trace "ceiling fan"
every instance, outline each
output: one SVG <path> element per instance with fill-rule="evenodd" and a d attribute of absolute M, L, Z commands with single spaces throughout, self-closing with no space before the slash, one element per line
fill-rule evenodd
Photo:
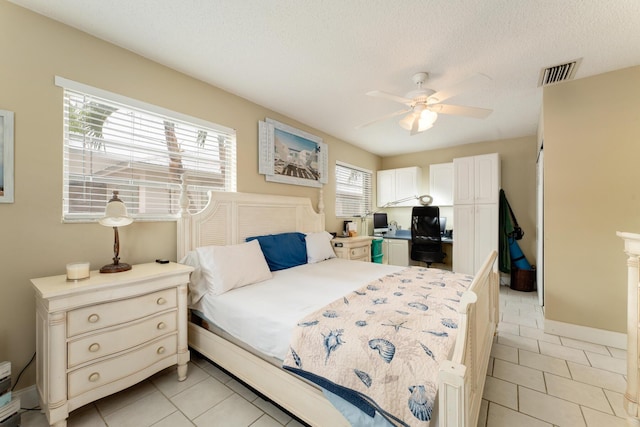
<path fill-rule="evenodd" d="M 410 131 L 411 136 L 427 130 L 432 127 L 439 114 L 459 115 L 476 118 L 486 118 L 493 110 L 483 108 L 445 104 L 440 103 L 463 92 L 473 90 L 490 82 L 490 78 L 481 74 L 477 74 L 459 82 L 448 89 L 436 92 L 422 86 L 428 78 L 428 72 L 419 72 L 413 75 L 412 80 L 419 88 L 408 93 L 404 97 L 380 91 L 369 91 L 366 95 L 390 100 L 404 104 L 410 108 L 397 111 L 356 128 L 361 128 L 395 116 L 409 113 L 399 121 L 400 126 Z"/>

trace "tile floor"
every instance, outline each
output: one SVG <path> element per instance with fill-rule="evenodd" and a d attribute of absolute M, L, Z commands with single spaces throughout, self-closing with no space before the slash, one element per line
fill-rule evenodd
<path fill-rule="evenodd" d="M 478 427 L 497 427 L 560 426 L 564 427 L 595 426 L 619 427 L 627 426 L 621 400 L 627 384 L 624 375 L 626 351 L 543 333 L 543 314 L 535 293 L 523 293 L 501 286 L 501 319 L 498 335 L 493 345 Z M 176 381 L 175 369 L 166 370 L 131 388 L 88 405 L 73 412 L 68 421 L 68 427 L 131 426 L 177 427 L 188 426 L 262 427 L 303 426 L 299 422 L 250 390 L 193 352 L 188 379 L 183 383 Z M 22 413 L 22 427 L 38 427 L 47 425 L 45 418 L 38 410 Z"/>

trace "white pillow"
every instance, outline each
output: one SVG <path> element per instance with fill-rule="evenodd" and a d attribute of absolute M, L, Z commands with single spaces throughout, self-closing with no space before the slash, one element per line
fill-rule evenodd
<path fill-rule="evenodd" d="M 194 251 L 190 251 L 179 263 L 194 267 L 194 269 L 191 273 L 188 286 L 189 290 L 190 305 L 196 304 L 204 295 L 207 291 L 206 281 L 203 276 L 201 267 L 198 258 L 198 254 Z"/>
<path fill-rule="evenodd" d="M 307 253 L 308 263 L 315 263 L 336 257 L 331 242 L 333 236 L 325 230 L 321 232 L 313 233 L 308 233 L 305 237 Z"/>
<path fill-rule="evenodd" d="M 226 246 L 211 246 L 201 247 L 196 249 L 203 275 L 206 281 L 208 292 L 214 295 L 219 295 L 232 289 L 270 279 L 272 275 L 261 249 L 259 242 L 256 240 L 245 243 Z"/>

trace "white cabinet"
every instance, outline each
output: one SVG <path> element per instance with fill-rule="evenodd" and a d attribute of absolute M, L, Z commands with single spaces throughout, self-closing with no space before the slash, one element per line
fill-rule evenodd
<path fill-rule="evenodd" d="M 36 381 L 41 407 L 50 425 L 65 426 L 69 412 L 86 404 L 131 386 L 169 366 L 178 365 L 178 381 L 186 378 L 189 355 L 187 343 L 187 286 L 192 267 L 174 263 L 164 264 L 137 264 L 129 271 L 105 275 L 93 270 L 89 279 L 77 282 L 68 282 L 65 275 L 31 279 L 36 293 Z"/>
<path fill-rule="evenodd" d="M 454 205 L 462 204 L 499 203 L 500 177 L 500 162 L 498 153 L 454 159 Z"/>
<path fill-rule="evenodd" d="M 454 159 L 454 208 L 455 242 L 453 246 L 453 270 L 460 273 L 475 274 L 492 249 L 498 251 L 499 217 L 500 163 L 498 153 Z"/>
<path fill-rule="evenodd" d="M 453 163 L 443 163 L 441 164 L 433 164 L 429 166 L 430 188 L 429 194 L 433 199 L 432 204 L 438 206 L 453 206 L 454 168 Z"/>
<path fill-rule="evenodd" d="M 413 197 L 414 196 L 420 196 L 420 188 L 422 173 L 419 167 L 402 168 L 377 171 L 377 207 L 383 207 L 395 201 Z M 414 206 L 418 204 L 417 199 L 411 199 L 404 202 L 392 205 L 395 206 Z"/>
<path fill-rule="evenodd" d="M 404 266 L 409 266 L 409 241 L 404 239 L 393 239 L 385 238 L 383 241 L 383 263 L 391 265 Z"/>

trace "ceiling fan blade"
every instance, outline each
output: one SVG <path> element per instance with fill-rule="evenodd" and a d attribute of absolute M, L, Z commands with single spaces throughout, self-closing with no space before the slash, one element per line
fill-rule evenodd
<path fill-rule="evenodd" d="M 412 110 L 400 110 L 378 118 L 374 120 L 364 124 L 356 126 L 355 129 L 360 129 L 376 123 L 382 121 L 386 120 L 392 117 L 400 115 L 406 113 L 410 112 Z"/>
<path fill-rule="evenodd" d="M 434 102 L 440 102 L 464 92 L 475 90 L 487 85 L 492 81 L 488 76 L 481 74 L 475 74 L 461 81 L 446 89 L 437 92 L 430 96 L 429 97 L 429 101 Z"/>
<path fill-rule="evenodd" d="M 437 113 L 452 115 L 457 115 L 464 116 L 481 119 L 485 118 L 491 114 L 493 110 L 475 107 L 464 106 L 460 106 L 447 104 L 434 104 L 436 105 L 429 106 L 428 109 Z"/>
<path fill-rule="evenodd" d="M 400 103 L 410 105 L 413 101 L 410 99 L 389 93 L 376 90 L 368 92 L 367 91 L 366 95 L 374 97 L 382 98 L 394 101 Z"/>

